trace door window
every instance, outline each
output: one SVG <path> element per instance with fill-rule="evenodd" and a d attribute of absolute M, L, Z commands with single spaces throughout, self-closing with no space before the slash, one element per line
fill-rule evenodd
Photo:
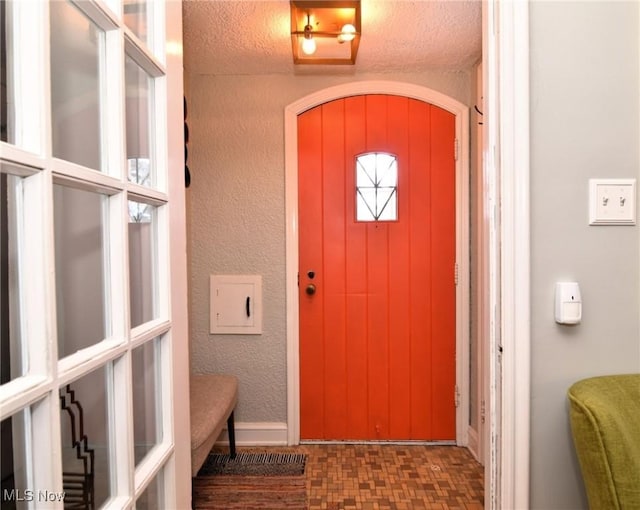
<path fill-rule="evenodd" d="M 151 118 L 152 112 L 152 93 L 153 79 L 127 54 L 125 61 L 126 102 L 125 106 L 127 131 L 126 150 L 129 169 L 129 178 L 131 182 L 145 186 L 155 186 L 155 177 L 151 160 L 153 137 L 153 132 L 150 127 L 154 125 Z"/>
<path fill-rule="evenodd" d="M 160 338 L 145 343 L 132 351 L 133 406 L 134 442 L 135 449 L 134 454 L 136 466 L 162 438 L 162 432 L 159 403 L 161 399 L 160 391 L 160 385 L 158 384 L 160 352 Z"/>
<path fill-rule="evenodd" d="M 104 83 L 102 75 L 105 64 L 105 33 L 78 8 L 67 1 L 50 2 L 51 99 L 53 156 L 97 170 L 103 170 L 101 114 L 103 110 L 101 88 Z"/>
<path fill-rule="evenodd" d="M 135 510 L 155 510 L 165 508 L 163 493 L 163 475 L 162 470 L 149 484 L 136 502 Z"/>
<path fill-rule="evenodd" d="M 374 152 L 356 156 L 356 211 L 357 221 L 397 221 L 397 201 L 398 167 L 397 159 L 394 155 L 380 152 Z"/>
<path fill-rule="evenodd" d="M 130 200 L 128 204 L 129 210 L 129 221 L 128 225 L 129 241 L 130 315 L 131 327 L 139 326 L 158 317 L 158 310 L 156 304 L 156 295 L 158 283 L 157 278 L 157 266 L 156 262 L 157 254 L 156 230 L 157 224 L 157 209 L 152 205 L 138 201 Z"/>
<path fill-rule="evenodd" d="M 58 343 L 58 355 L 60 359 L 99 342 L 107 337 L 111 329 L 105 313 L 107 305 L 106 298 L 109 294 L 108 281 L 108 226 L 105 222 L 105 214 L 108 198 L 102 194 L 70 187 L 66 185 L 54 185 L 53 191 L 55 259 L 56 277 L 56 300 Z"/>
<path fill-rule="evenodd" d="M 81 508 L 99 508 L 111 497 L 112 489 L 110 482 L 110 460 L 111 456 L 108 424 L 114 410 L 109 408 L 106 388 L 108 384 L 106 367 L 101 367 L 78 379 L 65 385 L 59 389 L 60 407 L 60 424 L 62 459 L 63 489 L 65 496 L 65 505 Z"/>
<path fill-rule="evenodd" d="M 0 315 L 2 319 L 0 327 L 0 384 L 4 384 L 27 373 L 28 369 L 28 359 L 22 339 L 21 308 L 21 292 L 20 269 L 22 264 L 19 251 L 20 239 L 22 235 L 29 235 L 30 229 L 26 231 L 22 221 L 23 213 L 22 209 L 24 201 L 23 192 L 23 179 L 19 176 L 8 173 L 11 167 L 0 164 Z"/>
<path fill-rule="evenodd" d="M 123 4 L 124 14 L 124 21 L 127 27 L 130 28 L 137 37 L 144 42 L 148 42 L 148 27 L 149 29 L 148 18 L 151 11 L 152 11 L 153 5 L 144 0 L 124 0 Z"/>

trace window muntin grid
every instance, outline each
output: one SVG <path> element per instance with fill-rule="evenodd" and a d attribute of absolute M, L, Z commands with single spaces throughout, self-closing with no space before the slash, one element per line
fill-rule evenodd
<path fill-rule="evenodd" d="M 28 2 L 1 0 L 2 6 L 18 14 L 3 19 L 12 44 L 4 48 L 7 58 L 13 58 L 11 69 L 2 69 L 2 77 L 7 79 L 8 96 L 0 101 L 9 128 L 2 140 L 1 172 L 12 173 L 15 165 L 25 165 L 26 171 L 16 173 L 24 183 L 24 224 L 32 233 L 20 244 L 26 292 L 18 315 L 30 328 L 23 328 L 24 336 L 21 341 L 29 368 L 1 389 L 0 406 L 2 422 L 29 409 L 28 417 L 39 432 L 27 440 L 24 457 L 39 468 L 32 470 L 29 487 L 59 488 L 61 472 L 48 466 L 60 466 L 62 457 L 59 426 L 50 422 L 52 417 L 63 417 L 56 388 L 64 389 L 68 381 L 87 381 L 96 368 L 109 375 L 109 383 L 93 390 L 102 394 L 114 409 L 104 423 L 111 440 L 108 471 L 109 489 L 96 499 L 109 503 L 110 496 L 139 496 L 125 473 L 134 466 L 129 462 L 134 438 L 129 436 L 131 398 L 118 398 L 131 392 L 132 383 L 129 369 L 113 369 L 131 357 L 123 356 L 117 363 L 112 360 L 114 352 L 132 352 L 128 345 L 140 345 L 140 336 L 165 335 L 172 327 L 168 305 L 169 280 L 165 270 L 160 271 L 156 300 L 161 302 L 164 320 L 127 331 L 126 292 L 126 253 L 127 195 L 144 206 L 149 202 L 158 210 L 167 203 L 167 155 L 162 151 L 152 152 L 147 160 L 154 163 L 154 178 L 160 177 L 160 189 L 154 190 L 142 180 L 129 180 L 121 163 L 126 157 L 123 131 L 125 98 L 122 84 L 125 54 L 134 54 L 136 62 L 153 78 L 150 102 L 150 118 L 165 120 L 167 93 L 164 60 L 164 4 L 153 5 L 153 16 L 147 16 L 149 33 L 158 33 L 157 54 L 124 27 L 120 1 Z M 99 195 L 103 198 L 102 241 L 104 283 L 102 303 L 104 307 L 105 329 L 104 340 L 65 357 L 53 369 L 56 345 L 57 305 L 55 240 L 55 184 Z M 90 106 L 96 118 L 91 119 L 90 133 L 79 132 L 85 125 L 80 121 L 73 132 L 61 133 L 56 122 L 74 115 L 73 107 L 82 106 L 79 101 L 53 112 L 53 84 L 60 70 L 51 59 L 52 37 L 81 38 L 90 33 L 98 52 L 97 103 Z M 157 367 L 166 396 L 157 412 L 164 425 L 154 453 L 142 467 L 143 474 L 154 473 L 162 481 L 162 466 L 172 445 L 172 429 L 167 426 L 171 415 L 171 362 Z M 168 215 L 166 206 L 157 219 L 160 241 L 155 251 L 161 261 L 168 260 Z M 54 30 L 51 23 L 56 7 L 79 13 L 90 28 L 88 33 L 64 16 L 58 16 L 68 30 Z M 154 141 L 167 141 L 165 122 L 152 123 Z M 63 142 L 73 149 L 64 154 L 54 138 L 61 134 L 69 139 Z M 111 500 L 115 506 L 131 507 L 131 502 L 119 497 Z M 80 146 L 82 135 L 95 136 L 98 142 Z M 173 476 L 167 480 L 167 500 L 173 500 Z M 172 351 L 165 341 L 162 346 L 165 361 Z M 78 75 L 87 72 L 86 62 L 78 62 Z M 10 425 L 27 431 L 27 424 L 18 426 L 16 419 Z M 12 95 L 17 95 L 15 112 L 11 109 Z M 157 490 L 164 497 L 164 484 L 158 483 Z M 41 404 L 28 406 L 35 398 L 41 399 Z M 65 70 L 74 67 L 67 61 Z"/>
<path fill-rule="evenodd" d="M 379 152 L 372 152 L 356 156 L 356 220 L 365 222 L 384 221 L 397 221 L 397 197 L 398 167 L 397 158 L 391 154 Z"/>
<path fill-rule="evenodd" d="M 161 508 L 165 508 L 164 501 L 164 471 L 161 470 L 140 495 L 136 502 L 135 510 L 153 510 Z"/>

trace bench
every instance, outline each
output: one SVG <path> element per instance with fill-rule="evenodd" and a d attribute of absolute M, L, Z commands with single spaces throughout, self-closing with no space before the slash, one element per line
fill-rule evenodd
<path fill-rule="evenodd" d="M 234 411 L 237 402 L 238 382 L 236 376 L 220 374 L 209 374 L 205 375 L 192 375 L 190 381 L 190 408 L 191 430 L 191 461 L 192 477 L 196 476 L 203 464 L 220 434 L 226 422 L 228 431 L 231 457 L 235 457 L 235 444 Z"/>

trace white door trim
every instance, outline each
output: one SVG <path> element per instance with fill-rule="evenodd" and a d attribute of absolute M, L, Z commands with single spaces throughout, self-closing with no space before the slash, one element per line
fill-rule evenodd
<path fill-rule="evenodd" d="M 456 288 L 456 384 L 461 396 L 456 414 L 456 440 L 459 445 L 467 445 L 468 414 L 469 348 L 468 326 L 469 316 L 469 239 L 468 228 L 469 206 L 468 202 L 469 164 L 469 112 L 467 106 L 443 94 L 418 85 L 389 81 L 363 81 L 331 87 L 308 95 L 285 107 L 286 250 L 287 343 L 287 402 L 288 444 L 294 445 L 300 442 L 299 367 L 298 249 L 298 187 L 297 116 L 307 110 L 335 99 L 364 94 L 388 94 L 414 98 L 442 108 L 456 115 L 455 127 L 459 150 L 456 166 L 456 260 L 459 270 L 459 282 Z"/>
<path fill-rule="evenodd" d="M 503 373 L 501 446 L 502 490 L 500 500 L 503 508 L 529 508 L 530 364 L 530 247 L 529 242 L 530 220 L 529 187 L 529 37 L 528 6 L 526 2 L 499 2 L 499 65 L 500 117 L 499 121 L 500 189 L 501 211 L 500 218 L 501 258 L 501 336 Z"/>
<path fill-rule="evenodd" d="M 483 39 L 485 98 L 485 119 L 484 162 L 489 238 L 489 322 L 489 421 L 487 429 L 490 457 L 485 470 L 485 507 L 489 509 L 510 508 L 525 509 L 529 507 L 530 371 L 530 282 L 529 129 L 529 30 L 528 3 L 524 1 L 506 2 L 498 0 L 488 0 L 483 6 Z"/>

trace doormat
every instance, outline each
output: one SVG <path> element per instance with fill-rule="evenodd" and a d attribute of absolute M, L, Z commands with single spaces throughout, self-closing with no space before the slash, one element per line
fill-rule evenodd
<path fill-rule="evenodd" d="M 193 509 L 199 510 L 305 510 L 309 508 L 306 491 L 306 476 L 247 476 L 231 475 L 229 476 L 199 476 L 193 479 Z"/>
<path fill-rule="evenodd" d="M 232 459 L 229 454 L 211 453 L 198 473 L 198 476 L 223 475 L 266 476 L 299 476 L 305 474 L 306 454 L 278 453 L 239 453 Z"/>

